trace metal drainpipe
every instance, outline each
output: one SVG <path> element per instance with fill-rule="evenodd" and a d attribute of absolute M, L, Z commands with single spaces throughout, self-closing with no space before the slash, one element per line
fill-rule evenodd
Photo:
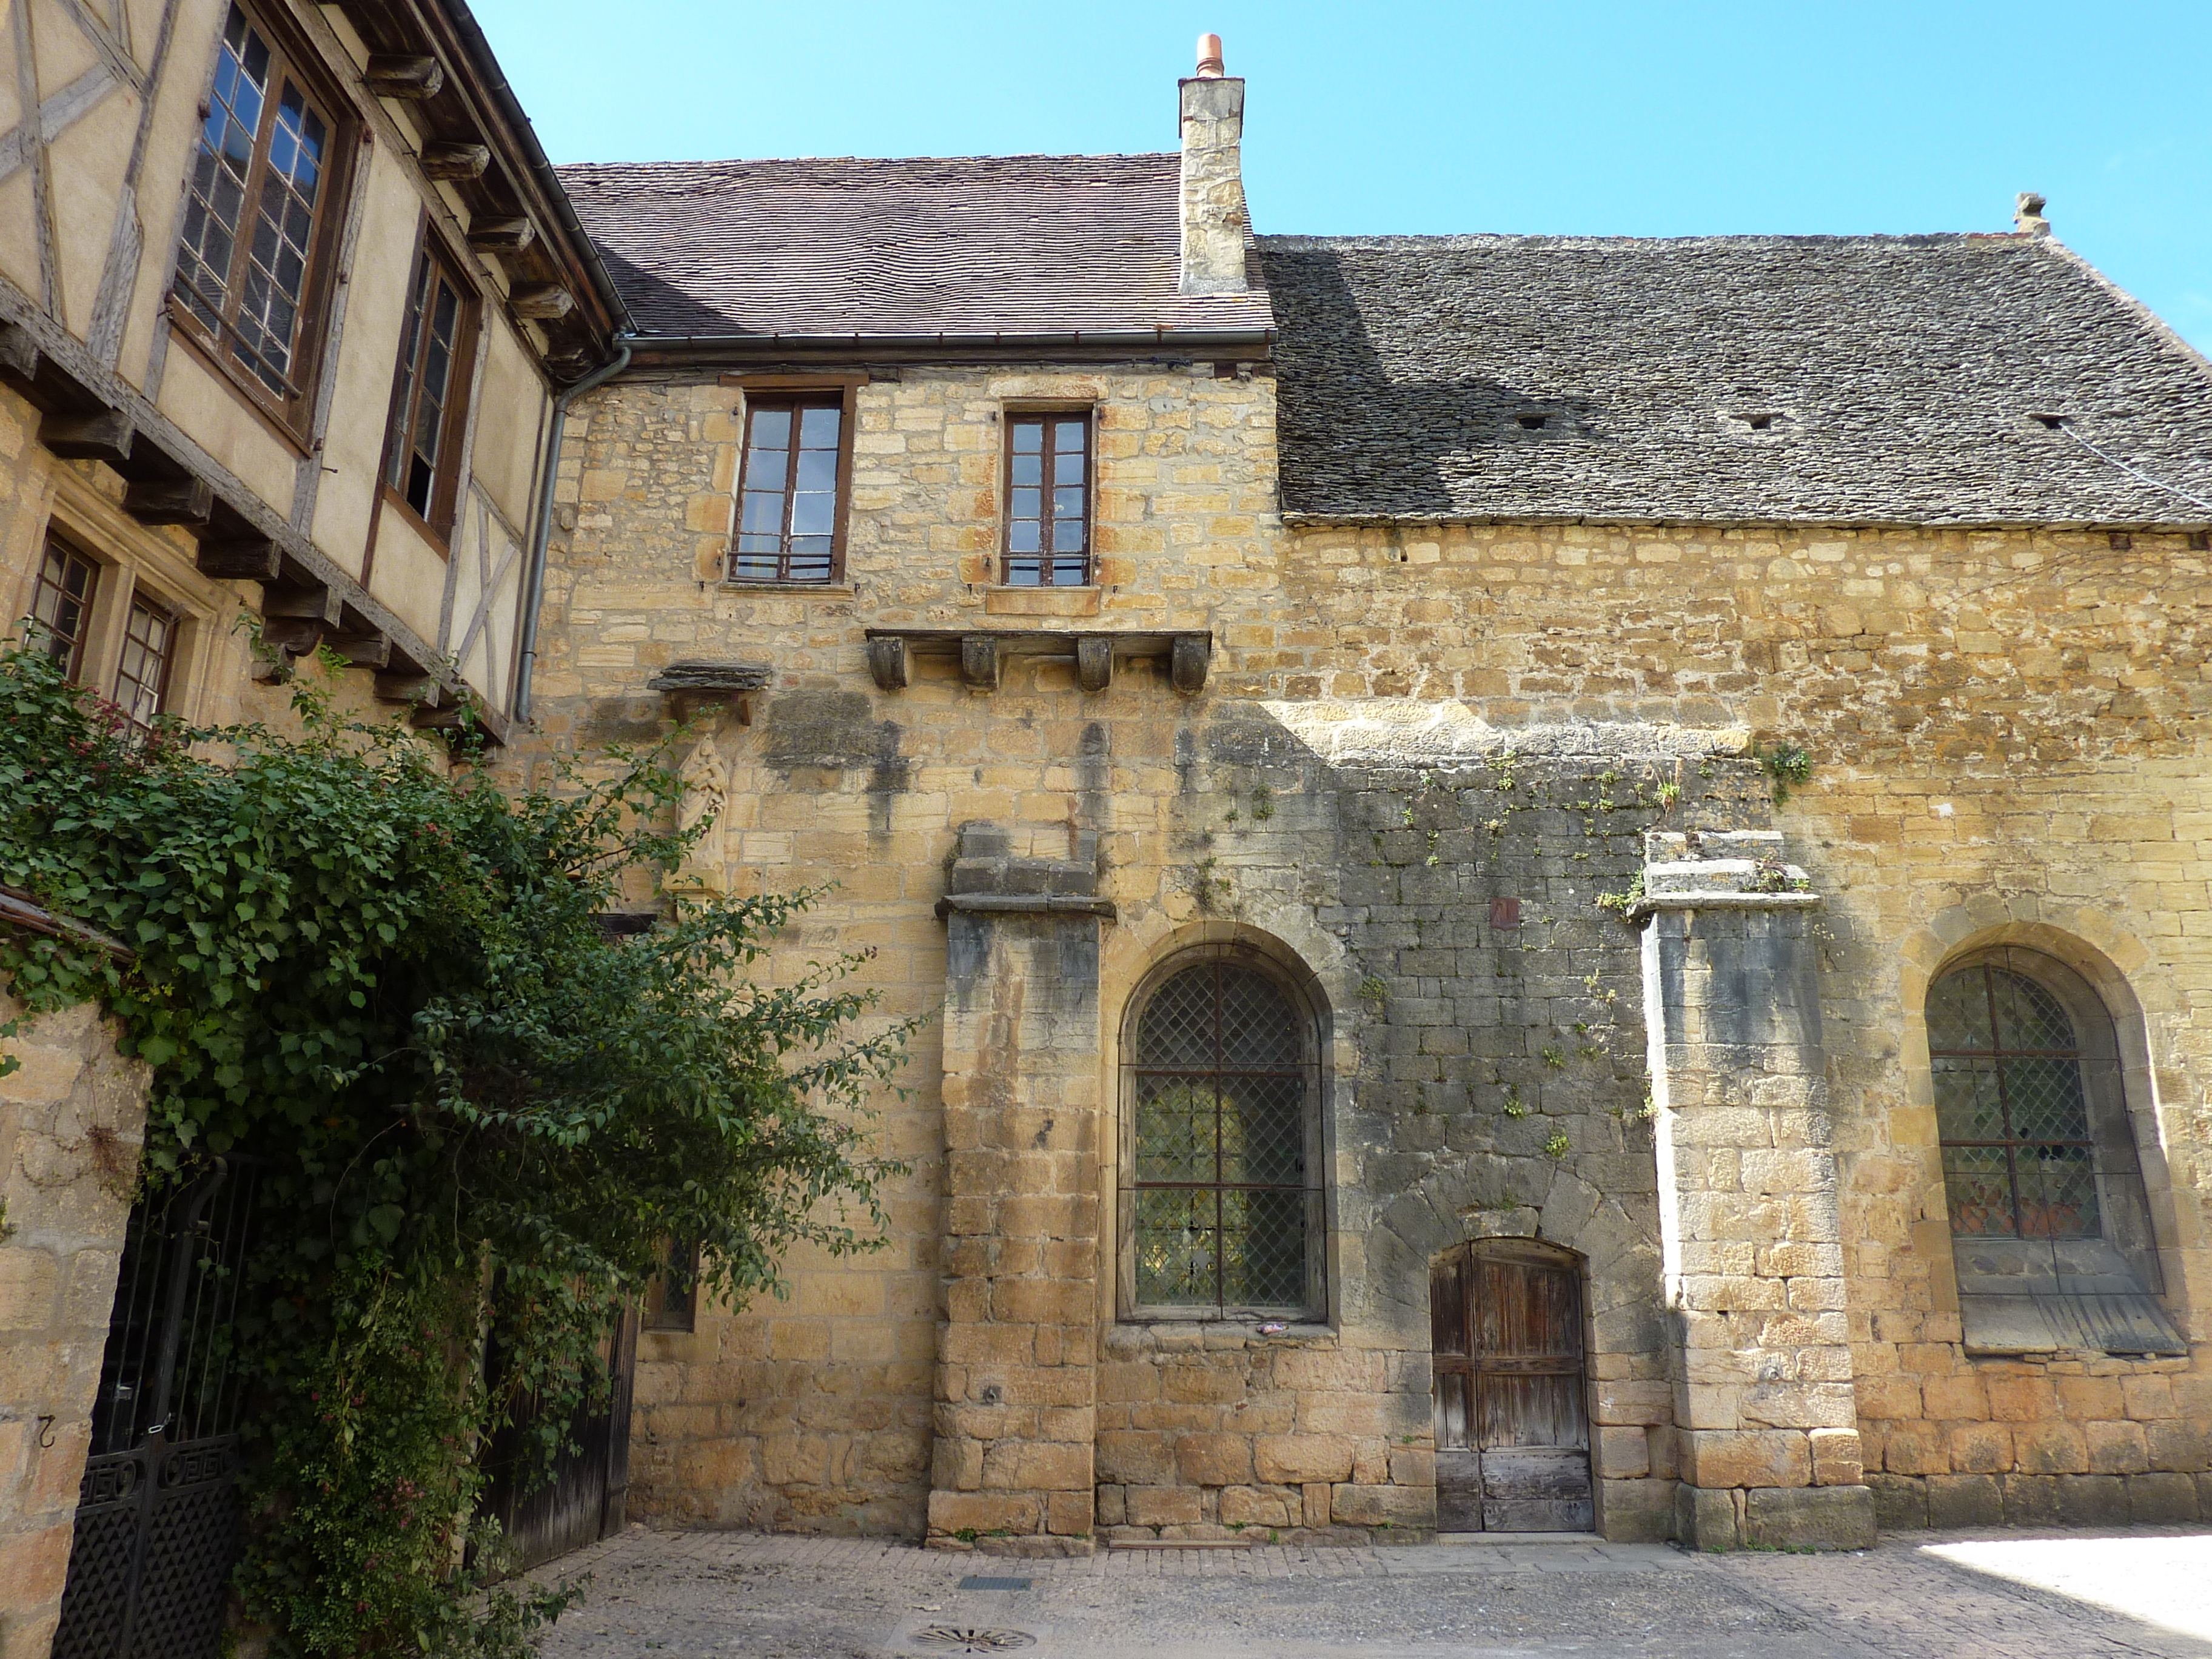
<path fill-rule="evenodd" d="M 556 396 L 548 440 L 546 457 L 526 577 L 526 588 L 513 719 L 519 725 L 530 718 L 538 623 L 556 479 L 568 409 L 578 397 L 613 378 L 629 366 L 632 355 L 630 340 L 619 337 L 616 356 Z"/>

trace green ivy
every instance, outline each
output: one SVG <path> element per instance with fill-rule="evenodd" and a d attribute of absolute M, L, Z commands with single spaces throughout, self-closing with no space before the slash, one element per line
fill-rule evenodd
<path fill-rule="evenodd" d="M 258 726 L 137 733 L 115 709 L 71 688 L 40 652 L 0 650 L 0 880 L 131 948 L 128 961 L 81 937 L 0 933 L 0 971 L 33 1012 L 96 999 L 154 1071 L 143 1180 L 179 1181 L 219 1154 L 252 1157 L 261 1174 L 237 1340 L 251 1388 L 248 1549 L 237 1579 L 248 1617 L 270 1626 L 280 1655 L 520 1654 L 565 1597 L 487 1588 L 501 1563 L 495 1529 L 476 1515 L 492 1438 L 526 1415 L 528 1466 L 544 1472 L 575 1412 L 605 1394 L 602 1345 L 615 1310 L 644 1291 L 672 1237 L 701 1244 L 702 1289 L 738 1303 L 777 1284 L 777 1261 L 796 1243 L 848 1252 L 880 1242 L 877 1182 L 897 1167 L 866 1155 L 866 1100 L 902 1065 L 909 1025 L 866 1020 L 873 999 L 843 983 L 862 957 L 840 955 L 771 985 L 747 974 L 816 895 L 763 896 L 688 906 L 649 934 L 614 939 L 595 920 L 680 858 L 689 841 L 667 830 L 683 788 L 665 750 L 612 750 L 523 793 L 503 793 L 467 738 L 451 754 L 404 727 L 341 719 L 329 702 L 333 665 L 295 681 L 295 735 Z M 487 1344 L 503 1356 L 496 1387 L 485 1382 Z"/>

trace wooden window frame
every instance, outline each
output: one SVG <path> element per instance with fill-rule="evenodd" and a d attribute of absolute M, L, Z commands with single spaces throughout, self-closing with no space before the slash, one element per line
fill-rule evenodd
<path fill-rule="evenodd" d="M 867 374 L 790 375 L 743 374 L 720 376 L 720 384 L 741 391 L 738 459 L 732 489 L 732 517 L 722 578 L 726 586 L 752 591 L 817 592 L 845 582 L 858 388 L 870 381 Z M 757 409 L 789 404 L 826 406 L 834 401 L 840 412 L 840 431 L 830 571 L 823 579 L 740 577 L 737 573 L 738 539 L 743 526 L 743 500 L 753 418 Z M 788 550 L 779 555 L 779 570 L 787 568 Z"/>
<path fill-rule="evenodd" d="M 94 557 L 70 538 L 49 527 L 41 539 L 38 564 L 34 573 L 26 617 L 36 623 L 40 599 L 48 589 L 47 568 L 49 561 L 58 553 L 64 558 L 64 580 L 69 562 L 80 563 L 91 573 L 81 601 L 82 618 L 78 631 L 70 637 L 69 656 L 64 666 L 64 678 L 73 684 L 84 685 L 90 643 L 98 622 L 98 609 L 112 567 Z"/>
<path fill-rule="evenodd" d="M 170 690 L 181 645 L 185 620 L 183 610 L 161 599 L 134 578 L 119 619 L 121 634 L 110 699 L 138 731 L 150 733 L 155 721 L 168 710 Z M 141 609 L 162 619 L 167 631 L 159 659 L 158 678 L 152 684 L 153 707 L 147 719 L 140 720 L 122 696 L 130 649 L 137 641 L 131 629 L 136 617 Z M 133 679 L 135 684 L 143 687 L 146 682 Z"/>
<path fill-rule="evenodd" d="M 272 96 L 265 98 L 251 150 L 240 216 L 217 326 L 211 329 L 184 295 L 183 237 L 195 194 L 193 179 L 205 139 L 206 113 L 201 114 L 188 149 L 179 225 L 171 249 L 172 276 L 164 307 L 173 330 L 286 436 L 304 447 L 310 437 L 316 391 L 322 380 L 338 239 L 347 211 L 359 126 L 356 112 L 319 60 L 318 53 L 289 21 L 240 0 L 229 0 L 221 27 L 226 29 L 232 6 L 270 50 Z M 249 252 L 284 82 L 289 78 L 328 125 L 319 191 L 297 307 L 298 319 L 282 392 L 271 387 L 240 356 L 235 317 Z M 219 33 L 215 63 L 202 93 L 201 110 L 211 109 L 225 46 Z"/>
<path fill-rule="evenodd" d="M 1118 1057 L 1120 1116 L 1116 1181 L 1116 1312 L 1120 1322 L 1138 1324 L 1270 1319 L 1304 1324 L 1326 1323 L 1330 1317 L 1325 1117 L 1327 1037 L 1319 1000 L 1302 981 L 1302 975 L 1249 945 L 1231 941 L 1180 951 L 1158 964 L 1142 978 L 1125 1009 Z M 1300 1304 L 1251 1305 L 1226 1303 L 1158 1304 L 1139 1302 L 1136 1280 L 1136 1194 L 1153 1187 L 1137 1179 L 1138 1042 L 1141 1021 L 1152 1000 L 1169 981 L 1191 969 L 1210 965 L 1243 969 L 1266 979 L 1287 1000 L 1300 1024 L 1303 1091 L 1304 1299 Z"/>
<path fill-rule="evenodd" d="M 1001 514 L 999 580 L 1001 586 L 1063 590 L 1097 586 L 1098 569 L 1097 510 L 1098 462 L 1097 447 L 1098 425 L 1095 404 L 1011 404 L 1002 410 Z M 1047 422 L 1072 416 L 1082 418 L 1085 430 L 1084 517 L 1085 544 L 1081 580 L 1072 583 L 1054 581 L 1051 577 L 1057 554 L 1017 554 L 1010 546 L 1015 521 L 1012 510 L 1016 426 L 1029 420 Z M 1040 580 L 1036 584 L 1013 582 L 1013 560 L 1032 557 L 1038 559 Z M 1041 509 L 1049 506 L 1042 497 L 1054 487 L 1041 483 Z M 1050 524 L 1053 516 L 1046 510 L 1040 524 Z"/>
<path fill-rule="evenodd" d="M 426 537 L 441 556 L 447 556 L 459 503 L 459 483 L 465 459 L 482 315 L 482 295 L 462 274 L 465 268 L 424 220 L 410 264 L 379 476 L 380 497 Z M 459 307 L 428 514 L 419 513 L 392 477 L 402 457 L 412 454 L 408 437 L 419 398 L 422 342 L 413 337 L 415 294 L 425 266 L 457 294 Z"/>

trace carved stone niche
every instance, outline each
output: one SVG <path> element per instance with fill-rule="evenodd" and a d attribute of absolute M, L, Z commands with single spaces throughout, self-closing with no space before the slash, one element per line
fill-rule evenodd
<path fill-rule="evenodd" d="M 1167 661 L 1171 682 L 1180 693 L 1193 696 L 1204 689 L 1210 665 L 1212 638 L 1207 631 L 1175 633 L 951 629 L 871 629 L 866 633 L 866 657 L 871 677 L 880 690 L 893 692 L 911 684 L 912 659 L 918 657 L 952 658 L 959 662 L 963 682 L 973 690 L 988 693 L 1000 689 L 1009 660 L 1023 657 L 1073 664 L 1079 689 L 1091 695 L 1109 689 L 1117 663 L 1146 659 Z"/>

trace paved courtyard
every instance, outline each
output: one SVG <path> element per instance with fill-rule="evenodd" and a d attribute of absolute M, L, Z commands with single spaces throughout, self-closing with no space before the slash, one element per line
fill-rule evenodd
<path fill-rule="evenodd" d="M 2172 1528 L 2048 1534 L 1898 1534 L 1864 1553 L 1695 1556 L 1666 1546 L 1619 1546 L 1591 1541 L 1459 1544 L 1367 1550 L 1287 1548 L 1112 1552 L 1083 1561 L 1031 1561 L 931 1553 L 905 1545 L 718 1533 L 659 1534 L 637 1529 L 544 1569 L 540 1577 L 592 1575 L 587 1600 L 562 1620 L 544 1649 L 554 1659 L 745 1655 L 750 1659 L 913 1659 L 983 1653 L 1057 1659 L 1512 1659 L 1521 1656 L 1668 1656 L 1669 1659 L 1867 1659 L 1867 1656 L 1942 1656 L 1946 1659 L 2101 1659 L 2101 1656 L 2212 1656 L 2212 1532 Z"/>

